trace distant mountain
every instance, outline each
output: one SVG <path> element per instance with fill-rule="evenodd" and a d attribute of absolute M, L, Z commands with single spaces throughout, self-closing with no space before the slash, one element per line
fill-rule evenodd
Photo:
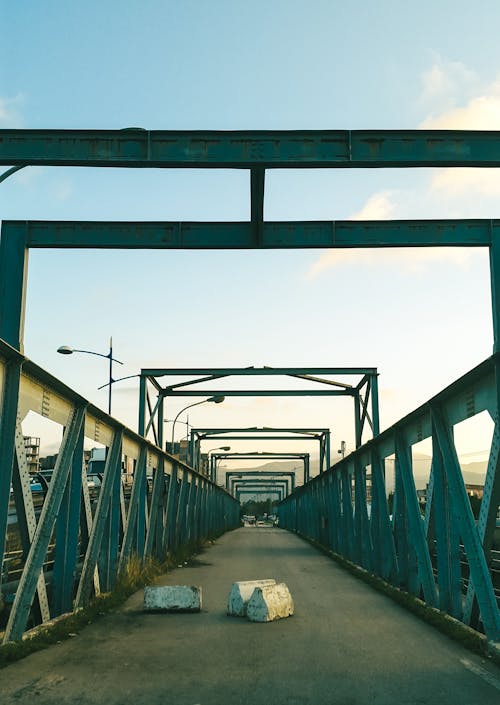
<path fill-rule="evenodd" d="M 413 456 L 413 467 L 416 489 L 424 489 L 429 479 L 431 464 L 431 457 L 427 455 L 416 452 Z M 487 461 L 469 463 L 461 464 L 463 478 L 466 484 L 483 485 L 487 467 Z"/>
<path fill-rule="evenodd" d="M 297 484 L 302 484 L 303 473 L 302 468 L 302 461 L 273 461 L 251 468 L 233 468 L 235 471 L 242 470 L 253 472 L 268 471 L 292 471 L 296 468 Z M 431 463 L 431 457 L 425 454 L 419 453 L 413 454 L 413 467 L 416 489 L 424 489 L 429 480 Z M 465 484 L 483 485 L 487 467 L 487 461 L 461 464 Z M 390 474 L 392 462 L 387 462 L 388 483 L 393 481 Z M 311 467 L 311 476 L 317 475 L 317 463 L 312 469 Z"/>

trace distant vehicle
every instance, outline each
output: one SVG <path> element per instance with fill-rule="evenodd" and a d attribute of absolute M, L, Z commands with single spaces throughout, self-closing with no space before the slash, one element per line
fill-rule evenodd
<path fill-rule="evenodd" d="M 253 515 L 243 515 L 242 519 L 243 519 L 244 524 L 251 525 L 255 525 L 256 519 L 257 518 Z"/>
<path fill-rule="evenodd" d="M 87 484 L 89 488 L 97 488 L 101 486 L 102 482 L 102 477 L 100 474 L 94 473 L 87 473 Z"/>
<path fill-rule="evenodd" d="M 30 480 L 30 489 L 33 493 L 34 492 L 42 491 L 42 485 L 35 477 L 31 477 Z"/>

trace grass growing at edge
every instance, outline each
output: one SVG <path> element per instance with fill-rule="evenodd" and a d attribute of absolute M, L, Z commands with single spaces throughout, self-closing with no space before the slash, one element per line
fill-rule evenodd
<path fill-rule="evenodd" d="M 212 537 L 202 544 L 191 543 L 182 547 L 162 562 L 148 557 L 143 563 L 138 556 L 132 555 L 125 568 L 119 575 L 115 586 L 112 592 L 102 594 L 92 599 L 86 607 L 59 617 L 46 624 L 39 626 L 25 634 L 22 641 L 6 643 L 0 647 L 0 669 L 35 652 L 43 649 L 75 635 L 85 627 L 124 603 L 132 594 L 142 587 L 151 583 L 156 577 L 169 571 L 192 558 L 215 540 L 216 537 Z"/>

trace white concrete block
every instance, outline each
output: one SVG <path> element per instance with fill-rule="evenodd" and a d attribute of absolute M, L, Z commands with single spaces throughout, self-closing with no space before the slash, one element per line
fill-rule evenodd
<path fill-rule="evenodd" d="M 262 580 L 246 581 L 241 581 L 233 583 L 230 592 L 228 600 L 228 607 L 227 614 L 233 616 L 246 616 L 247 603 L 256 587 L 263 587 L 269 585 L 275 585 L 276 581 L 273 579 L 260 579 Z"/>
<path fill-rule="evenodd" d="M 202 588 L 195 586 L 149 586 L 144 588 L 144 611 L 176 612 L 181 611 L 186 612 L 200 612 L 202 605 Z"/>
<path fill-rule="evenodd" d="M 260 587 L 256 587 L 247 604 L 247 616 L 250 621 L 257 622 L 268 622 L 287 617 L 293 615 L 294 607 L 292 598 L 286 583 L 278 584 Z"/>

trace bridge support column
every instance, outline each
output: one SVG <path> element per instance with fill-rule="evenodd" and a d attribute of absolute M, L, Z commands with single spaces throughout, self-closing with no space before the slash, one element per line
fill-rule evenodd
<path fill-rule="evenodd" d="M 0 565 L 3 565 L 8 518 L 8 514 L 15 448 L 15 437 L 22 357 L 13 352 L 13 359 L 5 362 L 2 382 L 3 392 L 1 400 L 0 412 Z M 0 570 L 0 585 L 2 575 Z"/>
<path fill-rule="evenodd" d="M 493 351 L 495 353 L 500 351 L 500 242 L 493 231 L 491 237 L 491 243 L 489 248 L 490 270 L 491 291 L 492 301 L 493 336 L 494 340 Z"/>
<path fill-rule="evenodd" d="M 8 230 L 2 227 L 0 245 L 0 338 L 22 353 L 23 349 L 26 288 L 28 261 L 28 251 L 25 227 L 22 225 L 17 228 Z"/>

